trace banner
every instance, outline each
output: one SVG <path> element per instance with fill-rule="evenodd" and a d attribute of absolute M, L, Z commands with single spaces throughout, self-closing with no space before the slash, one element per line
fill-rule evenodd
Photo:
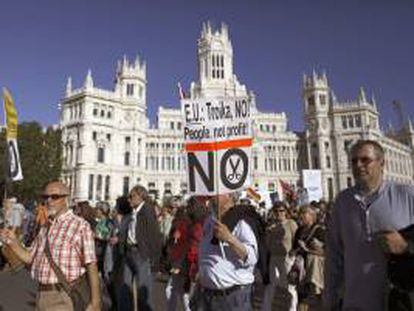
<path fill-rule="evenodd" d="M 229 193 L 243 189 L 250 185 L 250 162 L 252 141 L 251 103 L 247 97 L 224 97 L 226 98 L 202 99 L 194 100 L 182 98 L 181 103 L 184 120 L 184 141 L 187 159 L 189 193 L 193 195 L 212 195 Z"/>
<path fill-rule="evenodd" d="M 307 191 L 308 198 L 308 202 L 317 201 L 318 201 L 323 198 L 322 181 L 321 170 L 302 170 L 303 178 L 303 186 Z"/>
<path fill-rule="evenodd" d="M 5 112 L 6 126 L 6 135 L 8 154 L 8 177 L 13 181 L 18 181 L 23 179 L 17 142 L 17 135 L 18 121 L 17 112 L 15 107 L 14 102 L 10 93 L 6 88 L 3 88 L 4 108 Z"/>

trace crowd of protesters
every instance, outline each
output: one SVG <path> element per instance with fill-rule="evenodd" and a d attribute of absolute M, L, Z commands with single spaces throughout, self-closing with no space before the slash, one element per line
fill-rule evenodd
<path fill-rule="evenodd" d="M 177 310 L 179 304 L 186 310 L 322 310 L 322 297 L 327 310 L 386 310 L 413 310 L 414 219 L 414 187 L 383 180 L 384 152 L 378 142 L 367 140 L 356 143 L 351 150 L 352 170 L 356 185 L 341 192 L 334 203 L 297 200 L 290 195 L 287 200 L 275 200 L 269 208 L 252 189 L 248 190 L 242 198 L 236 193 L 211 197 L 170 197 L 161 205 L 150 199 L 145 188 L 139 185 L 134 187 L 127 196 L 119 197 L 114 207 L 102 201 L 92 207 L 87 201 L 69 205 L 68 188 L 60 182 L 52 182 L 47 185 L 39 203 L 25 207 L 14 198 L 5 199 L 2 207 L 0 238 L 2 243 L 0 265 L 5 269 L 16 271 L 26 266 L 30 268 L 32 276 L 39 284 L 37 310 L 55 310 L 58 303 L 60 310 L 83 310 L 74 307 L 79 299 L 73 299 L 69 289 L 67 295 L 60 290 L 62 275 L 56 272 L 60 267 L 73 286 L 83 275 L 88 274 L 90 293 L 87 310 L 154 310 L 153 284 L 155 277 L 168 276 L 165 294 L 167 310 Z"/>
<path fill-rule="evenodd" d="M 298 206 L 292 202 L 275 201 L 272 208 L 263 210 L 263 206 L 252 198 L 244 197 L 235 203 L 247 206 L 260 215 L 263 234 L 259 237 L 266 250 L 265 259 L 266 268 L 256 272 L 256 283 L 260 282 L 265 286 L 261 295 L 261 310 L 273 310 L 278 303 L 277 299 L 281 294 L 288 298 L 288 310 L 306 310 L 306 305 L 317 305 L 323 290 L 324 234 L 326 216 L 328 205 L 322 201 Z M 146 238 L 151 244 L 158 238 L 161 244 L 159 260 L 151 259 L 150 272 L 159 276 L 168 276 L 165 294 L 167 310 L 176 310 L 179 303 L 186 310 L 194 309 L 197 299 L 195 291 L 199 277 L 198 268 L 199 247 L 203 236 L 203 227 L 205 220 L 213 211 L 213 203 L 205 198 L 196 197 L 184 198 L 175 196 L 167 198 L 162 206 L 145 197 L 146 202 L 153 211 L 157 221 L 159 238 L 149 234 Z M 125 270 L 121 263 L 126 254 L 120 247 L 123 223 L 133 212 L 130 197 L 120 197 L 114 207 L 105 202 L 99 202 L 93 207 L 86 201 L 77 203 L 71 206 L 72 212 L 88 222 L 94 234 L 96 259 L 100 278 L 104 309 L 120 310 L 133 309 L 133 303 L 124 307 L 125 297 L 120 289 L 124 286 Z M 12 228 L 24 246 L 30 247 L 40 229 L 48 222 L 48 211 L 46 205 L 41 202 L 34 206 L 25 207 L 14 198 L 4 200 L 1 218 L 4 226 Z M 8 263 L 3 256 L 11 256 L 4 251 L 1 257 L 1 264 L 4 269 L 18 269 L 23 266 Z M 153 308 L 150 302 L 146 309 Z"/>

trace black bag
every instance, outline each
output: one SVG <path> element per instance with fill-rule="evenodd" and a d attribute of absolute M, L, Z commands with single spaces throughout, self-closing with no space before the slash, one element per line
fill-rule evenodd
<path fill-rule="evenodd" d="M 388 277 L 393 286 L 402 291 L 410 292 L 414 290 L 414 255 L 407 253 L 400 255 L 390 255 L 388 258 Z M 399 232 L 407 242 L 408 241 L 414 242 L 414 224 L 407 227 L 399 230 Z"/>
<path fill-rule="evenodd" d="M 199 283 L 195 284 L 193 292 L 192 291 L 189 305 L 191 311 L 195 311 L 202 310 L 203 308 L 203 294 L 201 286 Z"/>
<path fill-rule="evenodd" d="M 74 311 L 85 311 L 91 300 L 91 292 L 89 283 L 87 273 L 85 273 L 74 282 L 73 282 L 72 286 L 68 283 L 61 269 L 57 265 L 54 261 L 51 254 L 49 242 L 46 233 L 46 241 L 45 250 L 46 256 L 51 266 L 57 277 L 59 282 L 63 289 L 68 295 L 72 301 Z"/>
<path fill-rule="evenodd" d="M 389 293 L 388 300 L 388 310 L 397 311 L 413 311 L 413 307 L 412 307 L 409 295 L 409 293 L 402 291 L 397 288 L 392 288 Z"/>
<path fill-rule="evenodd" d="M 300 247 L 290 251 L 290 256 L 294 256 L 293 263 L 287 274 L 287 279 L 289 284 L 297 286 L 301 284 L 305 279 L 306 275 L 305 260 L 305 256 L 301 252 Z M 306 245 L 314 236 L 316 232 L 320 227 L 319 225 L 315 225 L 311 230 L 309 234 L 303 241 Z"/>
<path fill-rule="evenodd" d="M 305 278 L 306 274 L 305 265 L 305 261 L 304 257 L 300 254 L 296 254 L 292 259 L 293 261 L 292 265 L 287 275 L 287 280 L 289 284 L 297 286 L 303 282 Z"/>
<path fill-rule="evenodd" d="M 70 288 L 70 290 L 68 294 L 70 297 L 72 301 L 73 305 L 75 311 L 81 311 L 79 310 L 85 311 L 91 300 L 91 299 L 89 282 L 87 277 L 87 273 L 84 273 Z"/>

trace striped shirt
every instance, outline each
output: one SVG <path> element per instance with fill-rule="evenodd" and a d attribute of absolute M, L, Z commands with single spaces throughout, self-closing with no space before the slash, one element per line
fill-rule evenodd
<path fill-rule="evenodd" d="M 48 237 L 51 252 L 53 259 L 62 271 L 68 282 L 72 282 L 81 276 L 86 272 L 86 265 L 90 263 L 96 262 L 94 239 L 93 233 L 87 221 L 75 215 L 71 210 L 58 217 L 50 226 Z M 30 251 L 32 260 L 31 269 L 31 274 L 32 278 L 42 284 L 53 284 L 58 283 L 57 277 L 48 261 L 45 250 L 47 228 L 43 226 L 38 235 L 34 241 Z"/>

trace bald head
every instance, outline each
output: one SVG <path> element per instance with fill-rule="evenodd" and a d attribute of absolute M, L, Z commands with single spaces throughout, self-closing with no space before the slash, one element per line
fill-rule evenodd
<path fill-rule="evenodd" d="M 53 181 L 49 183 L 48 183 L 45 189 L 44 193 L 49 195 L 52 194 L 63 195 L 68 196 L 69 194 L 69 190 L 67 186 L 61 182 L 59 181 Z"/>

